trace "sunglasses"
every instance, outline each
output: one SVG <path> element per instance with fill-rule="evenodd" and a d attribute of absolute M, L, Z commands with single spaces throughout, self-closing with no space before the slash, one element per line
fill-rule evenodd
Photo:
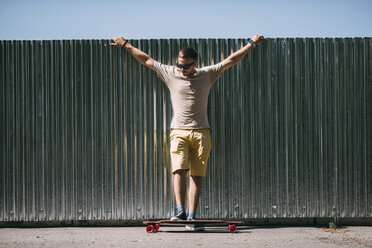
<path fill-rule="evenodd" d="M 193 63 L 186 65 L 179 64 L 177 61 L 176 66 L 181 69 L 182 68 L 186 70 L 188 69 L 195 64 L 195 60 Z"/>

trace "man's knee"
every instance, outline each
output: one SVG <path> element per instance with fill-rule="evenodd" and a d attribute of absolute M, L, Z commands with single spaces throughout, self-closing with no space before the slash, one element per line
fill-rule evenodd
<path fill-rule="evenodd" d="M 203 178 L 204 177 L 198 176 L 190 176 L 191 180 L 196 184 L 200 184 Z"/>

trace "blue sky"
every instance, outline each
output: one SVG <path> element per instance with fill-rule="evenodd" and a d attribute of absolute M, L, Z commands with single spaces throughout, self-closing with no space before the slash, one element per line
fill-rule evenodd
<path fill-rule="evenodd" d="M 257 33 L 271 38 L 278 37 L 372 37 L 372 0 L 314 0 L 310 1 L 292 0 L 188 0 L 157 0 L 124 0 L 120 1 L 110 0 L 58 0 L 0 0 L 0 40 L 42 40 L 65 39 L 109 39 L 115 36 L 123 36 L 129 39 L 189 38 L 248 38 Z"/>

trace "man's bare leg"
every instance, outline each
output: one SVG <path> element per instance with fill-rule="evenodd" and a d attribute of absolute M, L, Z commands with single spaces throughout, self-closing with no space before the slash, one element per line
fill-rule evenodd
<path fill-rule="evenodd" d="M 187 170 L 177 170 L 177 171 L 173 173 L 173 188 L 176 200 L 177 207 L 178 211 L 177 215 L 170 220 L 185 219 L 187 218 L 186 213 L 184 208 L 185 204 L 186 188 L 186 176 Z M 181 214 L 180 215 L 181 210 L 185 213 Z"/>
<path fill-rule="evenodd" d="M 177 170 L 177 171 L 173 173 L 173 188 L 176 199 L 176 204 L 179 205 L 185 205 L 186 187 L 186 170 Z"/>
<path fill-rule="evenodd" d="M 201 190 L 202 181 L 202 177 L 198 176 L 190 176 L 189 195 L 189 215 L 188 217 L 194 218 L 195 212 L 196 212 L 199 201 Z"/>

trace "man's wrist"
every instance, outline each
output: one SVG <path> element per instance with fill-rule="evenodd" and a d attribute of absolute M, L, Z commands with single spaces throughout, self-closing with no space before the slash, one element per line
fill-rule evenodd
<path fill-rule="evenodd" d="M 248 43 L 249 43 L 253 46 L 251 47 L 256 47 L 256 45 L 255 41 L 251 39 L 251 40 L 248 41 Z"/>
<path fill-rule="evenodd" d="M 126 40 L 122 47 L 125 48 L 126 44 L 130 41 L 128 40 Z"/>

